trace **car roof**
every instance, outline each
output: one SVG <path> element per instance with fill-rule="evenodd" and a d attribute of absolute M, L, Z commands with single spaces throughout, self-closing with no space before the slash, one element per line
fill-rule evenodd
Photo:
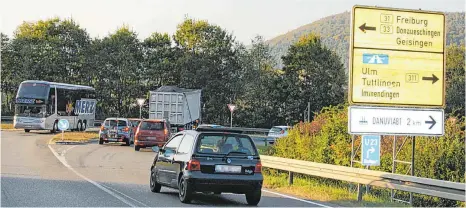
<path fill-rule="evenodd" d="M 110 117 L 112 118 L 107 118 L 104 120 L 121 120 L 128 121 L 128 119 L 126 118 L 122 118 Z"/>
<path fill-rule="evenodd" d="M 145 119 L 142 121 L 156 122 L 166 122 L 166 120 L 164 119 Z"/>
<path fill-rule="evenodd" d="M 128 118 L 128 120 L 132 120 L 130 121 L 135 120 L 140 121 L 144 119 L 134 118 Z"/>
<path fill-rule="evenodd" d="M 276 127 L 277 128 L 290 128 L 290 126 L 273 126 L 272 128 Z"/>

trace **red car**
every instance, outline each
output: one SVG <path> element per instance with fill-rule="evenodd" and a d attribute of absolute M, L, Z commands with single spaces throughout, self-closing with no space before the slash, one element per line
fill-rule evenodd
<path fill-rule="evenodd" d="M 128 118 L 128 119 L 131 124 L 133 131 L 132 130 L 133 134 L 132 136 L 131 134 L 131 142 L 129 143 L 134 144 L 134 132 L 136 132 L 138 127 L 138 126 L 143 119 L 135 118 Z"/>
<path fill-rule="evenodd" d="M 138 126 L 134 138 L 134 145 L 135 151 L 139 151 L 141 148 L 157 146 L 162 147 L 170 137 L 170 125 L 167 120 L 159 119 L 150 119 L 146 120 L 142 120 Z"/>

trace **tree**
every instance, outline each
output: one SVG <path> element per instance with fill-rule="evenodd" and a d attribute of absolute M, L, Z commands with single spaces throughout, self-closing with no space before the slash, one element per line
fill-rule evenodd
<path fill-rule="evenodd" d="M 97 61 L 95 86 L 98 93 L 98 98 L 101 102 L 101 107 L 105 115 L 110 116 L 126 116 L 135 115 L 138 111 L 131 108 L 138 97 L 147 97 L 147 92 L 141 90 L 141 79 L 139 79 L 142 75 L 143 62 L 142 45 L 138 39 L 137 34 L 126 26 L 121 26 L 116 32 L 101 40 L 96 40 L 92 43 L 96 45 L 94 49 L 99 57 Z"/>
<path fill-rule="evenodd" d="M 446 88 L 446 112 L 456 116 L 464 116 L 465 114 L 465 67 L 464 69 L 465 61 L 465 45 L 452 45 L 447 48 L 446 53 Z"/>
<path fill-rule="evenodd" d="M 177 30 L 173 38 L 177 47 L 183 54 L 177 61 L 177 66 L 179 71 L 180 77 L 179 87 L 187 88 L 202 89 L 202 102 L 205 107 L 203 113 L 204 123 L 218 123 L 223 124 L 229 121 L 229 113 L 226 105 L 235 101 L 237 94 L 234 90 L 236 85 L 237 80 L 235 76 L 240 67 L 237 55 L 238 51 L 234 41 L 233 36 L 219 26 L 209 24 L 207 21 L 200 20 L 186 19 L 184 22 L 178 25 Z"/>
<path fill-rule="evenodd" d="M 290 47 L 287 54 L 282 57 L 284 64 L 284 69 L 286 80 L 286 84 L 290 92 L 286 103 L 288 115 L 296 122 L 303 118 L 303 113 L 307 106 L 307 102 L 311 102 L 311 112 L 317 112 L 325 106 L 336 105 L 343 102 L 344 98 L 344 89 L 346 77 L 344 69 L 339 57 L 333 52 L 325 47 L 321 42 L 320 37 L 313 34 L 309 34 L 301 37 L 299 41 Z"/>

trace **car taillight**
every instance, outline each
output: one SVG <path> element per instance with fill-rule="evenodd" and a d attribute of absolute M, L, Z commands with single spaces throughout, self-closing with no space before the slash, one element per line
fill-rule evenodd
<path fill-rule="evenodd" d="M 103 130 L 101 131 L 105 130 L 105 127 L 104 126 L 101 126 L 100 130 Z"/>
<path fill-rule="evenodd" d="M 188 163 L 186 169 L 192 171 L 200 171 L 200 163 L 199 161 L 195 159 L 191 159 Z"/>
<path fill-rule="evenodd" d="M 280 133 L 283 134 L 284 134 L 284 130 L 281 130 Z"/>
<path fill-rule="evenodd" d="M 169 133 L 167 128 L 165 128 L 164 133 L 166 137 L 168 134 Z"/>
<path fill-rule="evenodd" d="M 129 132 L 129 127 L 126 127 L 124 128 L 123 129 L 124 132 Z"/>
<path fill-rule="evenodd" d="M 261 173 L 262 169 L 262 165 L 260 161 L 256 163 L 255 170 L 254 172 L 257 173 Z"/>

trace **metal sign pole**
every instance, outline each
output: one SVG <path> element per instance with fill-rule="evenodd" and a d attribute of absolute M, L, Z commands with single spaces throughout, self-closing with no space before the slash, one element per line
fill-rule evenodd
<path fill-rule="evenodd" d="M 231 111 L 231 121 L 230 126 L 232 129 L 233 117 L 233 111 Z"/>

